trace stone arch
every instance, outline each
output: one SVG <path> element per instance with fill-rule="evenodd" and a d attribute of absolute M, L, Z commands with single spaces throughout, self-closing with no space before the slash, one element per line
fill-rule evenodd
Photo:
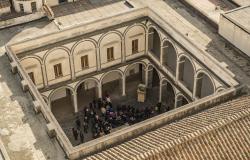
<path fill-rule="evenodd" d="M 173 43 L 168 40 L 164 40 L 163 44 L 162 61 L 162 65 L 166 67 L 167 67 L 168 70 L 174 75 L 176 74 L 177 62 L 177 58 L 178 54 L 177 50 L 174 45 Z"/>
<path fill-rule="evenodd" d="M 94 77 L 89 77 L 91 78 L 87 78 L 82 80 L 78 82 L 74 88 L 75 91 L 77 91 L 78 87 L 83 83 L 86 81 L 90 80 L 95 81 L 98 85 L 100 83 L 98 79 Z"/>
<path fill-rule="evenodd" d="M 100 82 L 102 89 L 102 95 L 105 96 L 106 94 L 113 95 L 121 95 L 125 89 L 123 84 L 124 82 L 124 74 L 121 70 L 117 69 L 116 70 L 112 70 L 108 72 L 103 74 L 100 80 Z M 113 76 L 110 76 L 111 75 Z"/>
<path fill-rule="evenodd" d="M 149 26 L 148 41 L 148 50 L 159 60 L 160 60 L 161 50 L 161 39 L 160 35 L 156 29 L 156 28 L 151 26 L 150 28 Z"/>
<path fill-rule="evenodd" d="M 37 87 L 43 87 L 44 85 L 44 77 L 43 77 L 44 75 L 42 67 L 42 61 L 40 57 L 34 55 L 32 56 L 28 56 L 21 59 L 20 58 L 20 63 L 22 66 L 26 71 L 30 77 L 31 79 Z M 32 76 L 34 77 L 31 77 Z"/>
<path fill-rule="evenodd" d="M 145 50 L 146 36 L 146 29 L 144 25 L 139 23 L 140 24 L 135 24 L 126 28 L 125 32 L 124 30 L 125 47 L 124 45 L 125 49 L 126 56 L 128 56 L 134 54 L 132 48 L 132 42 L 137 40 L 138 44 L 138 52 L 146 51 Z"/>
<path fill-rule="evenodd" d="M 187 56 L 183 54 L 181 55 L 180 55 L 178 59 L 179 71 L 178 80 L 182 82 L 182 83 L 189 91 L 193 92 L 194 80 L 194 78 L 196 70 L 195 66 L 192 60 L 192 59 Z"/>
<path fill-rule="evenodd" d="M 142 61 L 137 61 L 139 62 L 135 62 L 133 63 L 128 65 L 125 70 L 124 73 L 125 75 L 126 73 L 130 67 L 132 67 L 134 65 L 138 64 L 142 64 L 145 68 L 146 69 L 147 68 L 147 64 L 146 63 Z"/>
<path fill-rule="evenodd" d="M 47 76 L 48 83 L 51 84 L 58 83 L 58 79 L 55 75 L 54 70 L 54 65 L 59 64 L 61 64 L 62 70 L 62 76 L 58 78 L 60 78 L 62 80 L 66 80 L 70 79 L 72 75 L 71 74 L 71 64 L 70 51 L 68 48 L 64 47 L 58 47 L 51 50 L 50 50 L 44 55 L 43 62 L 44 63 Z M 57 56 L 53 55 L 56 54 L 57 54 Z"/>
<path fill-rule="evenodd" d="M 213 78 L 205 71 L 201 70 L 199 70 L 196 74 L 196 83 L 195 81 L 196 85 L 195 92 L 195 97 L 201 98 L 211 95 L 215 92 L 215 86 Z"/>
<path fill-rule="evenodd" d="M 75 89 L 69 86 L 63 86 L 61 87 L 60 87 L 56 89 L 55 89 L 49 94 L 48 99 L 50 103 L 51 101 L 51 99 L 54 94 L 58 91 L 64 89 L 68 89 L 73 93 L 75 93 L 74 90 Z"/>
<path fill-rule="evenodd" d="M 175 103 L 176 91 L 175 87 L 170 81 L 165 78 L 161 80 L 162 94 L 161 92 L 162 96 L 161 101 L 163 105 L 164 107 L 165 105 L 165 110 L 167 111 L 171 110 L 175 108 Z"/>
<path fill-rule="evenodd" d="M 77 85 L 75 87 L 75 91 L 77 98 L 77 103 L 79 107 L 79 110 L 83 110 L 84 108 L 85 107 L 89 105 L 89 103 L 93 102 L 93 100 L 97 100 L 99 97 L 99 80 L 93 77 L 89 78 L 87 78 L 77 83 Z"/>
<path fill-rule="evenodd" d="M 74 112 L 77 112 L 77 107 L 75 104 L 75 93 L 73 88 L 69 86 L 64 86 L 54 90 L 49 94 L 48 98 L 49 102 L 49 106 L 51 107 L 51 110 L 54 115 L 57 119 L 58 120 L 62 117 L 66 117 L 70 114 L 74 114 Z"/>
<path fill-rule="evenodd" d="M 100 60 L 103 67 L 107 67 L 106 66 L 109 61 L 107 56 L 107 52 L 108 48 L 112 48 L 113 49 L 113 53 L 114 59 L 111 61 L 120 59 L 120 63 L 122 59 L 122 42 L 123 38 L 122 34 L 118 31 L 110 31 L 110 32 L 103 34 L 100 38 L 98 42 L 98 46 L 100 51 Z"/>
<path fill-rule="evenodd" d="M 79 41 L 74 44 L 71 51 L 72 58 L 74 66 L 74 71 L 76 74 L 76 76 L 80 75 L 79 71 L 80 72 L 86 69 L 86 68 L 83 68 L 81 61 L 81 57 L 86 56 L 87 56 L 88 60 L 88 66 L 87 68 L 90 68 L 97 67 L 98 62 L 97 61 L 97 52 L 96 54 L 97 43 L 95 40 L 91 39 L 85 39 L 80 41 Z"/>
<path fill-rule="evenodd" d="M 177 94 L 176 97 L 176 108 L 180 107 L 189 103 L 188 99 L 182 94 Z"/>
<path fill-rule="evenodd" d="M 226 89 L 224 87 L 220 87 L 216 89 L 216 93 L 218 93 L 224 91 Z"/>

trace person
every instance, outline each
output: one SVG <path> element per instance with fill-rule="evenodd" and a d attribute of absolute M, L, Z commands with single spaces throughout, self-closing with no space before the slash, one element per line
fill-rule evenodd
<path fill-rule="evenodd" d="M 72 128 L 72 132 L 75 140 L 79 139 L 78 138 L 78 133 L 76 129 L 74 128 Z"/>
<path fill-rule="evenodd" d="M 84 135 L 82 131 L 80 129 L 80 140 L 82 144 L 84 141 Z"/>
<path fill-rule="evenodd" d="M 80 130 L 81 125 L 81 121 L 80 121 L 79 117 L 77 117 L 76 124 L 78 130 Z"/>
<path fill-rule="evenodd" d="M 88 133 L 88 122 L 86 121 L 83 122 L 84 133 Z"/>

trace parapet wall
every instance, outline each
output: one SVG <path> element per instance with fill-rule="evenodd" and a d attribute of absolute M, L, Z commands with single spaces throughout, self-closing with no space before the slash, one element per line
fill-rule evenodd
<path fill-rule="evenodd" d="M 242 93 L 242 89 L 245 87 L 230 88 L 219 93 L 208 97 L 206 99 L 202 99 L 186 105 L 180 108 L 176 109 L 155 117 L 149 119 L 139 123 L 135 125 L 130 126 L 105 136 L 99 138 L 75 147 L 74 148 L 65 134 L 57 121 L 50 110 L 49 110 L 48 106 L 44 101 L 41 95 L 29 78 L 27 74 L 22 67 L 17 58 L 15 54 L 13 54 L 7 47 L 7 54 L 11 62 L 12 70 L 14 72 L 16 72 L 20 75 L 22 87 L 24 91 L 29 91 L 32 96 L 34 101 L 33 105 L 34 109 L 37 113 L 41 112 L 46 120 L 48 129 L 48 135 L 52 137 L 56 137 L 60 145 L 61 145 L 69 159 L 77 159 L 80 157 L 88 156 L 89 155 L 108 148 L 112 146 L 140 135 L 144 133 L 160 127 L 175 120 L 182 118 L 187 115 L 190 115 L 223 102 L 229 100 Z"/>

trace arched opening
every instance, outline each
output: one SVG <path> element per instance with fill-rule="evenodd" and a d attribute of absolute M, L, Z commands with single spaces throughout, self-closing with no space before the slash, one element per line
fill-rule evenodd
<path fill-rule="evenodd" d="M 192 64 L 189 59 L 184 56 L 180 58 L 179 63 L 179 79 L 182 83 L 183 84 L 184 84 L 189 91 L 193 92 L 194 76 L 194 68 Z"/>
<path fill-rule="evenodd" d="M 71 67 L 70 63 L 69 50 L 66 48 L 55 48 L 48 52 L 44 57 L 44 63 L 46 71 L 48 83 L 50 85 L 58 83 L 59 79 L 65 81 L 71 79 Z"/>
<path fill-rule="evenodd" d="M 177 98 L 177 105 L 176 106 L 177 108 L 185 105 L 188 104 L 188 101 L 183 95 L 179 95 Z"/>
<path fill-rule="evenodd" d="M 122 95 L 122 73 L 118 71 L 114 70 L 116 71 L 112 71 L 104 75 L 101 82 L 102 84 L 102 93 L 103 97 L 107 96 L 108 95 L 113 99 L 119 99 Z"/>
<path fill-rule="evenodd" d="M 163 61 L 162 59 L 163 66 L 167 67 L 170 72 L 175 75 L 176 71 L 177 58 L 177 54 L 175 49 L 173 45 L 169 41 L 165 41 L 163 44 L 163 57 L 162 55 Z"/>
<path fill-rule="evenodd" d="M 44 87 L 43 76 L 42 67 L 41 63 L 40 58 L 34 57 L 27 57 L 23 59 L 22 58 L 20 62 L 22 66 L 25 70 L 29 76 L 29 77 L 33 83 L 38 87 L 36 88 L 42 88 Z"/>
<path fill-rule="evenodd" d="M 88 72 L 89 70 L 94 71 L 96 70 L 97 63 L 96 60 L 96 44 L 90 40 L 83 40 L 85 41 L 81 41 L 75 44 L 72 50 L 73 50 L 72 57 L 73 57 L 74 65 L 74 71 L 76 76 L 80 76 L 81 75 L 87 71 Z M 91 64 L 90 62 L 91 59 Z"/>
<path fill-rule="evenodd" d="M 77 94 L 78 105 L 79 111 L 84 110 L 85 107 L 89 106 L 89 103 L 92 103 L 93 101 L 98 99 L 98 84 L 96 80 L 92 79 L 89 79 L 85 80 L 78 85 L 77 88 L 76 92 Z"/>
<path fill-rule="evenodd" d="M 144 27 L 140 25 L 134 25 L 136 26 L 129 27 L 128 30 L 125 31 L 125 48 L 126 52 L 125 52 L 127 57 L 126 58 L 126 59 L 130 59 L 130 55 L 138 53 L 145 51 L 145 36 L 146 32 Z"/>
<path fill-rule="evenodd" d="M 145 65 L 144 65 L 141 63 L 137 63 L 129 66 L 128 67 L 126 70 L 125 74 L 126 78 L 126 94 L 128 98 L 133 98 L 131 99 L 137 98 L 137 93 L 138 85 L 141 84 L 145 84 Z"/>
<path fill-rule="evenodd" d="M 148 86 L 147 97 L 149 101 L 150 99 L 150 103 L 151 101 L 153 105 L 154 104 L 158 103 L 159 98 L 159 94 L 160 80 L 159 74 L 155 68 L 151 66 L 151 67 L 148 68 L 148 84 L 147 88 Z"/>
<path fill-rule="evenodd" d="M 54 91 L 50 97 L 51 109 L 52 112 L 60 124 L 62 123 L 66 123 L 64 121 L 68 118 L 74 115 L 74 106 L 73 93 L 71 89 L 67 88 L 63 87 L 65 88 L 56 89 L 58 90 Z"/>
<path fill-rule="evenodd" d="M 161 49 L 161 42 L 160 37 L 158 33 L 154 28 L 150 28 L 149 31 L 148 43 L 149 51 L 158 59 L 160 59 Z"/>
<path fill-rule="evenodd" d="M 167 111 L 174 109 L 175 105 L 175 92 L 173 87 L 172 84 L 165 80 L 162 83 L 162 104 L 164 107 L 166 112 Z"/>
<path fill-rule="evenodd" d="M 122 59 L 122 37 L 119 33 L 115 32 L 109 32 L 101 37 L 99 41 L 100 56 L 101 64 L 102 68 L 105 68 L 113 65 L 116 64 L 120 63 Z"/>
<path fill-rule="evenodd" d="M 211 95 L 215 92 L 214 90 L 214 86 L 211 79 L 210 78 L 207 74 L 203 73 L 199 73 L 197 76 L 196 87 L 196 94 L 195 96 L 199 98 L 201 98 Z"/>

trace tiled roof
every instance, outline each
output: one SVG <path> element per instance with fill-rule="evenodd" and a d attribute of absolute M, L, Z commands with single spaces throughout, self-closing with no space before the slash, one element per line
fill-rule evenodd
<path fill-rule="evenodd" d="M 86 158 L 86 160 L 141 160 L 148 159 L 153 160 L 157 159 L 190 160 L 200 160 L 207 159 L 220 160 L 224 159 L 233 160 L 239 159 L 248 160 L 250 159 L 250 96 L 245 96 L 232 101 L 227 102 L 192 116 L 183 119 L 177 122 L 170 124 L 121 144 L 107 150 Z"/>
<path fill-rule="evenodd" d="M 3 8 L 9 7 L 10 5 L 10 1 L 8 0 L 0 0 L 0 9 Z"/>

